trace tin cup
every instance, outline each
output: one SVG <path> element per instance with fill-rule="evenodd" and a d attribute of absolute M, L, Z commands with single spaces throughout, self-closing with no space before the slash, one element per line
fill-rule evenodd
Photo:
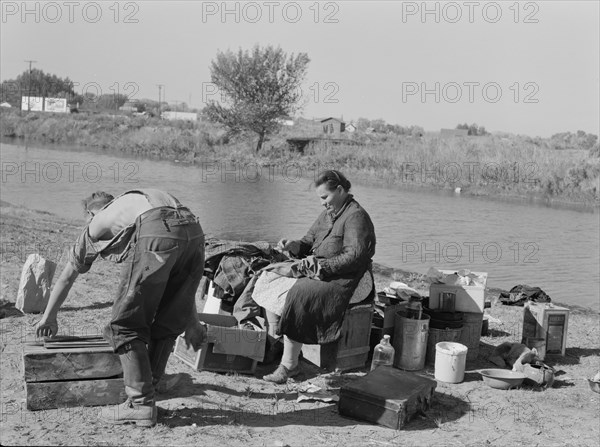
<path fill-rule="evenodd" d="M 440 295 L 440 302 L 441 308 L 443 311 L 450 312 L 454 312 L 455 310 L 456 293 L 454 292 L 441 292 Z"/>

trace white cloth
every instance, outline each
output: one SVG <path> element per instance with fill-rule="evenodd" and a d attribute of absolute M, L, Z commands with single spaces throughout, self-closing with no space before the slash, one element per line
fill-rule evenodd
<path fill-rule="evenodd" d="M 276 273 L 267 271 L 263 271 L 256 282 L 254 290 L 252 294 L 252 299 L 259 305 L 269 311 L 281 317 L 281 315 L 286 302 L 288 292 L 298 279 L 282 276 Z"/>

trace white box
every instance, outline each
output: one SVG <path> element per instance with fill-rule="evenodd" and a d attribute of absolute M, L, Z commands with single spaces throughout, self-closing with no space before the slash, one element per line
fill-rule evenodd
<path fill-rule="evenodd" d="M 467 286 L 440 284 L 431 284 L 429 294 L 429 309 L 437 309 L 441 308 L 440 297 L 441 292 L 453 292 L 456 294 L 455 307 L 455 311 L 475 313 L 483 313 L 484 311 L 485 297 L 485 286 Z"/>
<path fill-rule="evenodd" d="M 453 292 L 456 294 L 455 307 L 455 311 L 474 313 L 483 313 L 485 302 L 485 287 L 487 280 L 488 272 L 475 272 L 474 270 L 471 274 L 477 276 L 482 284 L 468 286 L 439 283 L 433 283 L 430 285 L 429 304 L 429 309 L 437 309 L 441 308 L 440 297 L 441 292 Z M 443 279 L 453 283 L 458 278 L 456 270 L 439 270 L 443 275 Z"/>

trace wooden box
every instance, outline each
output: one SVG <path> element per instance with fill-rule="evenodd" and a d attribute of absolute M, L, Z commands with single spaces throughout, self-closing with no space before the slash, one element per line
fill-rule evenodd
<path fill-rule="evenodd" d="M 51 349 L 44 347 L 42 343 L 24 344 L 23 357 L 23 365 L 26 395 L 26 405 L 28 410 L 40 410 L 66 407 L 108 405 L 119 404 L 125 401 L 126 397 L 122 375 L 122 368 L 118 355 L 108 346 L 97 346 L 67 348 L 55 347 Z"/>
<path fill-rule="evenodd" d="M 418 413 L 430 408 L 437 382 L 431 379 L 419 376 L 411 372 L 399 370 L 390 366 L 381 366 L 373 371 L 341 388 L 338 409 L 340 415 L 375 423 L 394 429 L 401 429 Z"/>
<path fill-rule="evenodd" d="M 242 329 L 238 327 L 235 317 L 227 315 L 209 314 L 201 313 L 198 318 L 207 324 L 207 342 L 197 351 L 187 347 L 181 336 L 177 339 L 174 352 L 175 356 L 196 370 L 205 370 L 219 372 L 236 372 L 244 374 L 254 374 L 258 361 L 263 361 L 267 336 L 267 331 L 257 331 Z"/>
<path fill-rule="evenodd" d="M 341 330 L 341 337 L 337 342 L 321 345 L 303 345 L 302 350 L 303 358 L 317 366 L 328 369 L 335 369 L 342 371 L 363 367 L 367 361 L 370 350 L 370 343 L 371 327 L 373 315 L 373 303 L 364 305 L 359 304 L 350 308 L 345 315 Z"/>
<path fill-rule="evenodd" d="M 523 320 L 522 343 L 526 343 L 526 338 L 541 338 L 545 339 L 545 354 L 549 356 L 555 355 L 564 356 L 566 351 L 567 337 L 569 313 L 569 309 L 548 303 L 528 303 L 524 306 L 523 315 Z"/>

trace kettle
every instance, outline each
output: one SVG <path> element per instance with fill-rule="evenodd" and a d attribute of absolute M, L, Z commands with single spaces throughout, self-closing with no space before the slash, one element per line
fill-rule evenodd
<path fill-rule="evenodd" d="M 552 387 L 554 381 L 554 377 L 555 373 L 554 368 L 547 365 L 540 361 L 538 361 L 531 364 L 524 364 L 522 372 L 526 377 L 526 381 L 535 385 L 540 386 L 546 388 Z"/>

